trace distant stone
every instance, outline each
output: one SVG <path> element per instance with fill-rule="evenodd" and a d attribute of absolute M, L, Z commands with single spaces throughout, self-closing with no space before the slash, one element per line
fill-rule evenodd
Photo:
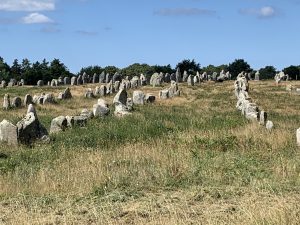
<path fill-rule="evenodd" d="M 64 85 L 70 85 L 71 83 L 71 81 L 69 77 L 64 77 L 63 81 Z"/>
<path fill-rule="evenodd" d="M 119 73 L 117 72 L 113 75 L 112 79 L 112 83 L 115 83 L 117 81 L 121 81 L 121 77 Z"/>
<path fill-rule="evenodd" d="M 118 80 L 114 82 L 114 87 L 115 91 L 119 91 L 120 87 L 120 81 Z"/>
<path fill-rule="evenodd" d="M 180 96 L 180 90 L 179 90 L 177 82 L 171 81 L 171 85 L 168 90 L 169 90 L 169 97 Z"/>
<path fill-rule="evenodd" d="M 167 89 L 163 90 L 162 89 L 159 93 L 159 98 L 162 99 L 168 99 L 170 97 L 169 94 L 169 90 Z"/>
<path fill-rule="evenodd" d="M 3 105 L 3 109 L 7 110 L 11 108 L 11 105 L 10 98 L 9 94 L 5 94 L 4 96 Z"/>
<path fill-rule="evenodd" d="M 191 75 L 189 75 L 187 79 L 188 86 L 194 86 L 194 77 Z"/>
<path fill-rule="evenodd" d="M 16 108 L 20 108 L 22 105 L 22 101 L 20 97 L 14 97 L 12 100 L 12 107 Z"/>
<path fill-rule="evenodd" d="M 99 79 L 99 83 L 105 83 L 105 80 L 106 76 L 104 71 L 100 74 Z"/>
<path fill-rule="evenodd" d="M 7 84 L 5 80 L 2 80 L 1 82 L 1 86 L 2 88 L 6 88 L 7 86 Z"/>
<path fill-rule="evenodd" d="M 270 131 L 272 130 L 274 125 L 272 121 L 268 120 L 266 124 L 266 129 Z"/>
<path fill-rule="evenodd" d="M 260 74 L 258 70 L 255 74 L 255 81 L 259 81 L 260 79 Z"/>
<path fill-rule="evenodd" d="M 59 85 L 59 83 L 57 79 L 52 79 L 50 85 L 52 87 L 60 86 Z"/>
<path fill-rule="evenodd" d="M 90 88 L 85 92 L 84 97 L 87 98 L 95 98 L 95 97 L 91 88 Z"/>
<path fill-rule="evenodd" d="M 188 71 L 184 71 L 182 79 L 183 82 L 187 82 L 187 80 L 189 76 L 187 72 Z"/>
<path fill-rule="evenodd" d="M 71 79 L 71 84 L 72 86 L 77 85 L 77 77 L 73 76 Z"/>
<path fill-rule="evenodd" d="M 107 90 L 106 86 L 105 85 L 101 85 L 99 91 L 99 95 L 103 97 L 104 96 L 106 96 Z"/>
<path fill-rule="evenodd" d="M 92 83 L 98 83 L 99 81 L 99 75 L 98 75 L 95 73 L 94 73 L 92 81 Z"/>
<path fill-rule="evenodd" d="M 54 94 L 47 94 L 43 96 L 43 102 L 44 106 L 46 104 L 54 104 L 55 103 L 55 99 L 53 95 Z"/>
<path fill-rule="evenodd" d="M 182 78 L 180 68 L 178 67 L 175 75 L 176 79 L 175 81 L 178 82 L 176 83 L 182 82 Z"/>
<path fill-rule="evenodd" d="M 39 87 L 44 86 L 44 84 L 43 80 L 38 80 L 37 85 Z"/>
<path fill-rule="evenodd" d="M 109 83 L 111 79 L 111 76 L 108 72 L 105 77 L 105 83 L 109 84 L 107 83 Z"/>
<path fill-rule="evenodd" d="M 61 116 L 54 118 L 51 122 L 50 133 L 55 133 L 63 131 L 68 127 L 68 122 L 65 116 Z"/>
<path fill-rule="evenodd" d="M 17 127 L 10 122 L 6 120 L 3 120 L 0 124 L 0 142 L 3 142 L 9 145 L 18 145 L 17 131 Z"/>
<path fill-rule="evenodd" d="M 131 88 L 135 89 L 139 87 L 140 85 L 140 80 L 138 76 L 134 76 L 131 80 Z"/>

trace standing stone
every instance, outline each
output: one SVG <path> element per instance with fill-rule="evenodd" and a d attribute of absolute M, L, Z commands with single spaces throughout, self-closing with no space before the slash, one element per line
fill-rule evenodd
<path fill-rule="evenodd" d="M 3 142 L 8 144 L 9 145 L 16 145 L 18 144 L 17 133 L 17 127 L 10 122 L 6 120 L 3 120 L 0 124 L 0 142 Z"/>
<path fill-rule="evenodd" d="M 194 77 L 191 75 L 189 75 L 187 79 L 188 86 L 194 86 Z"/>
<path fill-rule="evenodd" d="M 195 75 L 197 76 L 194 76 L 193 80 L 194 84 L 195 84 L 199 83 L 200 79 L 199 80 L 199 76 Z"/>
<path fill-rule="evenodd" d="M 92 83 L 94 83 L 94 84 L 99 82 L 99 76 L 95 73 L 94 72 Z"/>
<path fill-rule="evenodd" d="M 35 112 L 34 106 L 30 105 L 29 104 L 26 116 L 20 121 L 17 124 L 17 131 L 19 143 L 28 145 L 32 144 L 35 140 L 39 139 L 46 140 L 48 139 L 48 133 L 44 126 L 40 123 Z"/>
<path fill-rule="evenodd" d="M 100 95 L 100 87 L 98 85 L 95 89 L 94 94 L 95 96 Z"/>
<path fill-rule="evenodd" d="M 125 89 L 120 89 L 119 91 L 114 98 L 113 103 L 115 106 L 115 110 L 114 114 L 119 117 L 123 117 L 123 116 L 131 114 L 128 109 L 127 104 L 127 93 Z"/>
<path fill-rule="evenodd" d="M 61 76 L 59 77 L 58 77 L 57 81 L 58 85 L 64 85 L 64 80 Z"/>
<path fill-rule="evenodd" d="M 102 85 L 100 86 L 99 95 L 103 97 L 104 96 L 106 96 L 107 90 L 106 86 L 104 85 Z"/>
<path fill-rule="evenodd" d="M 72 97 L 72 95 L 69 87 L 67 87 L 64 91 L 63 93 L 64 97 L 64 99 L 71 99 Z"/>
<path fill-rule="evenodd" d="M 267 118 L 267 113 L 265 111 L 261 111 L 260 113 L 259 124 L 264 126 L 266 124 Z"/>
<path fill-rule="evenodd" d="M 63 81 L 64 85 L 70 85 L 71 83 L 71 81 L 69 77 L 64 77 Z"/>
<path fill-rule="evenodd" d="M 71 79 L 71 84 L 72 86 L 77 85 L 77 77 L 73 76 Z"/>
<path fill-rule="evenodd" d="M 188 76 L 189 76 L 187 72 L 188 71 L 184 71 L 182 79 L 183 82 L 187 82 Z"/>
<path fill-rule="evenodd" d="M 180 96 L 180 90 L 179 90 L 177 82 L 171 81 L 171 85 L 168 90 L 169 92 L 169 97 Z"/>
<path fill-rule="evenodd" d="M 112 83 L 116 83 L 114 82 L 119 81 L 121 80 L 121 77 L 119 73 L 117 72 L 113 75 L 112 79 Z"/>
<path fill-rule="evenodd" d="M 270 131 L 272 130 L 274 125 L 272 121 L 268 120 L 266 124 L 266 129 Z"/>
<path fill-rule="evenodd" d="M 259 81 L 260 79 L 260 74 L 258 70 L 255 74 L 255 81 Z"/>
<path fill-rule="evenodd" d="M 82 85 L 83 84 L 83 80 L 81 75 L 78 75 L 77 80 L 77 85 Z"/>
<path fill-rule="evenodd" d="M 111 79 L 111 75 L 108 73 L 107 72 L 105 79 L 105 83 L 109 84 L 107 83 L 109 83 Z"/>
<path fill-rule="evenodd" d="M 143 92 L 141 91 L 133 91 L 133 104 L 140 105 L 144 105 L 145 103 L 145 96 Z"/>
<path fill-rule="evenodd" d="M 22 105 L 22 101 L 20 97 L 14 97 L 12 101 L 12 107 L 16 108 L 20 108 Z"/>
<path fill-rule="evenodd" d="M 83 109 L 81 112 L 80 116 L 82 116 L 88 119 L 92 119 L 94 117 L 93 112 L 87 109 Z"/>
<path fill-rule="evenodd" d="M 10 101 L 10 97 L 9 94 L 5 94 L 4 97 L 3 105 L 3 109 L 7 110 L 10 109 L 11 105 Z"/>
<path fill-rule="evenodd" d="M 168 73 L 166 73 L 164 77 L 164 81 L 167 83 L 170 83 L 171 79 L 170 78 L 170 74 Z"/>
<path fill-rule="evenodd" d="M 26 93 L 24 100 L 24 105 L 27 106 L 28 106 L 28 105 L 33 103 L 33 99 L 31 95 L 27 94 Z"/>
<path fill-rule="evenodd" d="M 88 82 L 88 76 L 85 71 L 82 76 L 82 84 L 87 84 Z"/>
<path fill-rule="evenodd" d="M 37 86 L 40 87 L 44 86 L 44 84 L 43 80 L 38 80 L 37 82 Z"/>
<path fill-rule="evenodd" d="M 52 87 L 60 86 L 59 85 L 59 83 L 57 79 L 52 79 L 50 85 Z"/>
<path fill-rule="evenodd" d="M 120 87 L 120 81 L 116 80 L 118 81 L 115 81 L 114 86 L 115 91 L 119 91 Z"/>
<path fill-rule="evenodd" d="M 142 86 L 146 86 L 147 84 L 147 79 L 145 75 L 143 74 L 141 74 L 140 77 L 140 85 Z"/>
<path fill-rule="evenodd" d="M 298 129 L 297 129 L 296 133 L 297 145 L 300 146 L 300 128 Z"/>
<path fill-rule="evenodd" d="M 177 83 L 182 82 L 182 78 L 180 70 L 180 68 L 178 67 L 175 75 L 176 79 L 176 81 Z"/>
<path fill-rule="evenodd" d="M 176 81 L 176 76 L 173 72 L 170 76 L 170 81 Z"/>
<path fill-rule="evenodd" d="M 50 133 L 56 133 L 62 131 L 64 131 L 68 126 L 68 122 L 65 116 L 61 116 L 54 118 L 51 122 Z"/>
<path fill-rule="evenodd" d="M 2 80 L 1 82 L 1 86 L 2 88 L 6 88 L 7 85 L 5 80 Z"/>
<path fill-rule="evenodd" d="M 131 88 L 135 89 L 139 87 L 140 83 L 140 80 L 138 76 L 134 76 L 131 80 L 130 83 L 131 81 Z"/>
<path fill-rule="evenodd" d="M 106 76 L 104 71 L 100 74 L 99 79 L 99 83 L 104 83 L 105 81 Z"/>
<path fill-rule="evenodd" d="M 212 80 L 215 81 L 217 80 L 217 75 L 218 75 L 215 71 L 212 76 Z"/>

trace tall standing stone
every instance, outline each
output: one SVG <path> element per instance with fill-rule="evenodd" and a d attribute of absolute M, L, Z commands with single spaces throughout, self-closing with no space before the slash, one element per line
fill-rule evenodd
<path fill-rule="evenodd" d="M 255 81 L 259 81 L 260 79 L 260 74 L 258 70 L 255 74 Z"/>
<path fill-rule="evenodd" d="M 182 82 L 182 76 L 180 70 L 180 68 L 178 67 L 175 75 L 176 79 L 176 81 L 177 83 Z"/>
<path fill-rule="evenodd" d="M 267 118 L 267 113 L 265 111 L 261 111 L 260 114 L 259 120 L 259 124 L 264 126 L 266 124 Z"/>
<path fill-rule="evenodd" d="M 189 76 L 187 72 L 188 71 L 184 71 L 182 79 L 183 82 L 187 82 L 187 80 Z"/>
<path fill-rule="evenodd" d="M 106 76 L 104 71 L 100 74 L 99 79 L 99 83 L 104 83 L 105 81 Z"/>
<path fill-rule="evenodd" d="M 3 105 L 3 109 L 7 110 L 10 109 L 11 105 L 10 98 L 9 94 L 5 94 L 4 96 Z"/>
<path fill-rule="evenodd" d="M 189 86 L 194 86 L 194 77 L 191 75 L 189 75 L 187 79 L 187 82 Z"/>
<path fill-rule="evenodd" d="M 63 82 L 64 80 L 64 85 L 70 85 L 71 83 L 71 81 L 69 77 L 64 77 Z"/>
<path fill-rule="evenodd" d="M 12 101 L 12 107 L 16 108 L 20 108 L 22 105 L 22 101 L 20 97 L 14 97 Z"/>
<path fill-rule="evenodd" d="M 73 76 L 71 79 L 71 84 L 72 86 L 77 85 L 77 77 Z"/>
<path fill-rule="evenodd" d="M 31 95 L 27 94 L 26 94 L 24 98 L 24 105 L 27 106 L 28 106 L 28 105 L 33 103 L 33 99 Z"/>
<path fill-rule="evenodd" d="M 95 73 L 94 72 L 92 83 L 98 83 L 99 81 L 99 75 L 98 75 Z"/>

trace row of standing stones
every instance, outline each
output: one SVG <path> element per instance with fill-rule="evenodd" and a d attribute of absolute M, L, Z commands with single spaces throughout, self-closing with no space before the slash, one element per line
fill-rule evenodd
<path fill-rule="evenodd" d="M 0 124 L 0 142 L 4 142 L 10 145 L 17 145 L 19 144 L 30 145 L 37 141 L 43 143 L 47 143 L 51 140 L 49 134 L 46 128 L 39 122 L 36 111 L 32 103 L 27 104 L 28 101 L 25 101 L 28 106 L 27 112 L 24 118 L 15 125 L 7 120 L 3 120 Z M 93 106 L 92 110 L 83 109 L 79 116 L 59 116 L 51 120 L 50 133 L 55 133 L 63 131 L 69 128 L 80 127 L 84 127 L 89 119 L 108 116 L 110 112 L 109 105 L 105 100 L 100 98 Z M 113 103 L 115 107 L 114 115 L 118 117 L 123 117 L 132 114 L 133 105 L 143 105 L 147 103 L 152 103 L 156 100 L 153 94 L 149 93 L 145 95 L 142 91 L 138 90 L 133 91 L 133 97 L 129 98 L 125 88 L 121 88 L 115 96 L 113 100 Z M 167 98 L 169 98 L 180 94 L 177 83 L 172 81 L 170 89 L 167 89 L 170 93 Z M 69 87 L 63 92 L 68 94 L 68 96 L 72 96 Z M 160 94 L 160 98 L 165 99 L 165 97 Z"/>
<path fill-rule="evenodd" d="M 272 121 L 268 120 L 267 119 L 267 114 L 264 110 L 260 110 L 258 106 L 254 103 L 253 103 L 251 98 L 249 96 L 249 85 L 248 80 L 244 73 L 243 72 L 238 75 L 236 80 L 234 84 L 235 91 L 235 95 L 237 98 L 237 103 L 236 108 L 241 111 L 244 116 L 248 119 L 252 121 L 258 121 L 260 125 L 262 125 L 266 126 L 267 130 L 271 131 L 272 130 L 274 125 Z M 297 145 L 300 146 L 300 128 L 296 130 L 296 135 Z"/>

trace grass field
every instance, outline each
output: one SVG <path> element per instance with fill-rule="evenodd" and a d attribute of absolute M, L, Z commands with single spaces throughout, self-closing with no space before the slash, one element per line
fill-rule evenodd
<path fill-rule="evenodd" d="M 296 143 L 296 131 L 300 126 L 300 95 L 285 91 L 285 84 L 276 85 L 274 81 L 250 82 L 250 95 L 260 108 L 268 112 L 268 118 L 274 122 L 274 130 L 270 132 L 258 124 L 249 122 L 235 109 L 236 101 L 233 90 L 233 81 L 215 84 L 210 82 L 193 87 L 181 86 L 182 96 L 167 100 L 158 100 L 152 105 L 136 106 L 132 116 L 120 119 L 111 115 L 105 118 L 90 120 L 87 127 L 74 129 L 53 135 L 51 143 L 46 145 L 37 144 L 31 148 L 23 146 L 16 148 L 0 145 L 0 224 L 300 224 L 300 150 Z M 59 102 L 54 105 L 36 107 L 39 120 L 49 129 L 52 118 L 62 115 L 76 115 L 84 108 L 92 108 L 97 99 L 84 99 L 83 94 L 87 86 L 71 87 L 73 99 Z M 0 89 L 0 96 L 2 100 L 5 93 L 24 98 L 25 94 L 46 93 L 57 93 L 65 88 L 44 88 L 20 87 L 14 88 Z M 26 108 L 8 111 L 0 110 L 0 122 L 4 119 L 16 122 L 25 114 Z M 157 96 L 160 88 L 145 87 L 141 90 L 153 93 Z M 113 96 L 106 98 L 111 105 Z M 296 86 L 300 86 L 300 82 L 292 82 Z"/>

